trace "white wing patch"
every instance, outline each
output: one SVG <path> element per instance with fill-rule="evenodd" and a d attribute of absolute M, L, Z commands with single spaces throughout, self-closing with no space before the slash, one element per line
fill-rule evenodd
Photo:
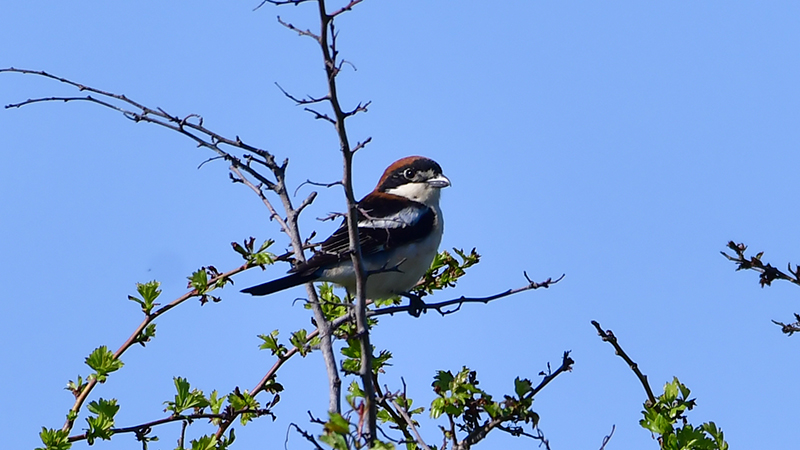
<path fill-rule="evenodd" d="M 379 229 L 382 228 L 398 228 L 410 226 L 416 223 L 422 215 L 422 212 L 419 207 L 415 207 L 409 206 L 390 216 L 383 217 L 367 218 L 367 220 L 361 221 L 358 223 L 358 227 Z"/>

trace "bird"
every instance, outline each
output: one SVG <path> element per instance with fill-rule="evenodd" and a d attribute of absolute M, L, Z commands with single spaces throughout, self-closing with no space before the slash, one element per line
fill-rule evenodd
<path fill-rule="evenodd" d="M 444 228 L 443 218 L 439 203 L 442 189 L 451 185 L 438 163 L 423 156 L 409 156 L 393 162 L 384 172 L 375 188 L 357 203 L 357 222 L 363 263 L 367 274 L 365 298 L 376 300 L 386 299 L 401 295 L 410 296 L 414 309 L 414 297 L 408 293 L 426 273 L 438 251 Z M 326 281 L 343 287 L 352 295 L 356 295 L 356 278 L 350 254 L 347 223 L 343 221 L 339 228 L 320 245 L 320 250 L 308 260 L 293 267 L 286 276 L 242 290 L 241 292 L 259 296 L 267 295 L 309 282 Z"/>

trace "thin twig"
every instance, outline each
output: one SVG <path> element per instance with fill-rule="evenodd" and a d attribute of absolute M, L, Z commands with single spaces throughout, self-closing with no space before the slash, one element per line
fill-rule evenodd
<path fill-rule="evenodd" d="M 601 446 L 599 450 L 604 450 L 607 444 L 610 440 L 614 433 L 615 429 L 615 425 L 612 425 L 612 428 L 610 433 L 603 438 Z"/>
<path fill-rule="evenodd" d="M 391 402 L 395 407 L 397 411 L 403 418 L 406 422 L 410 428 L 415 437 L 415 442 L 420 445 L 423 449 L 427 450 L 431 450 L 429 446 L 424 442 L 415 425 L 413 421 L 406 410 L 398 404 L 395 400 L 391 400 Z"/>
<path fill-rule="evenodd" d="M 616 354 L 624 360 L 635 374 L 639 380 L 646 392 L 650 406 L 656 404 L 656 399 L 650 386 L 646 376 L 639 370 L 638 366 L 624 351 L 619 344 L 615 335 L 611 330 L 604 331 L 597 321 L 592 320 L 591 323 L 596 329 L 602 340 L 610 343 L 614 347 Z"/>
<path fill-rule="evenodd" d="M 254 409 L 246 408 L 244 409 L 220 413 L 200 413 L 185 415 L 175 415 L 128 427 L 114 428 L 110 430 L 114 434 L 135 433 L 139 434 L 143 430 L 149 429 L 159 425 L 176 422 L 183 421 L 181 436 L 179 442 L 182 442 L 185 433 L 186 425 L 193 420 L 206 419 L 220 419 L 224 420 L 233 419 L 245 413 L 253 414 L 260 416 L 272 414 L 269 409 Z M 87 439 L 88 433 L 70 436 L 67 442 L 75 442 Z M 179 448 L 183 448 L 182 444 L 179 444 Z"/>
<path fill-rule="evenodd" d="M 144 319 L 126 341 L 118 348 L 114 354 L 114 359 L 120 359 L 123 353 L 139 341 L 139 338 L 147 326 L 160 316 L 190 298 L 204 294 L 194 289 L 149 314 Z M 76 399 L 70 411 L 76 416 L 85 401 L 98 382 L 96 377 L 92 377 L 80 391 L 76 393 Z M 211 290 L 219 282 L 227 280 L 232 276 L 256 266 L 252 264 L 248 263 L 237 268 L 210 279 L 207 283 Z M 72 429 L 74 425 L 74 419 L 68 419 L 62 428 L 65 432 Z"/>
<path fill-rule="evenodd" d="M 557 283 L 563 279 L 565 275 L 562 275 L 554 280 L 550 278 L 542 282 L 534 282 L 528 279 L 529 284 L 520 288 L 510 289 L 500 293 L 486 297 L 466 297 L 464 296 L 454 299 L 436 303 L 430 303 L 426 304 L 424 310 L 435 310 L 443 316 L 457 312 L 464 303 L 488 303 L 495 300 L 526 291 L 541 288 L 548 288 L 552 285 Z M 397 306 L 383 308 L 368 312 L 369 317 L 412 311 L 413 305 Z M 455 309 L 449 310 L 444 309 L 453 305 L 458 305 Z"/>

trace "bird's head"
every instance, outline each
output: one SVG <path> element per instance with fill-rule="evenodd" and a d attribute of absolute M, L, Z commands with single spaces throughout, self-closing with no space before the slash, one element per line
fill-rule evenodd
<path fill-rule="evenodd" d="M 419 156 L 410 156 L 396 161 L 386 169 L 377 186 L 375 191 L 401 196 L 420 203 L 431 205 L 438 202 L 441 188 L 450 186 L 450 180 L 442 174 L 442 170 L 438 163 L 430 159 Z"/>

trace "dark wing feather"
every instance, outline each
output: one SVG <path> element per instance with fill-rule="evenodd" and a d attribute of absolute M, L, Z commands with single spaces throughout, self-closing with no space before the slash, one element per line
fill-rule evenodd
<path fill-rule="evenodd" d="M 358 220 L 359 224 L 359 238 L 362 254 L 367 255 L 394 248 L 400 245 L 418 240 L 428 235 L 433 228 L 436 220 L 435 213 L 432 209 L 420 203 L 411 201 L 395 195 L 382 193 L 369 195 L 359 202 Z M 302 272 L 338 262 L 348 257 L 349 239 L 346 221 L 343 221 L 339 228 L 321 244 L 321 252 L 315 254 L 308 262 L 297 267 L 293 271 Z"/>

